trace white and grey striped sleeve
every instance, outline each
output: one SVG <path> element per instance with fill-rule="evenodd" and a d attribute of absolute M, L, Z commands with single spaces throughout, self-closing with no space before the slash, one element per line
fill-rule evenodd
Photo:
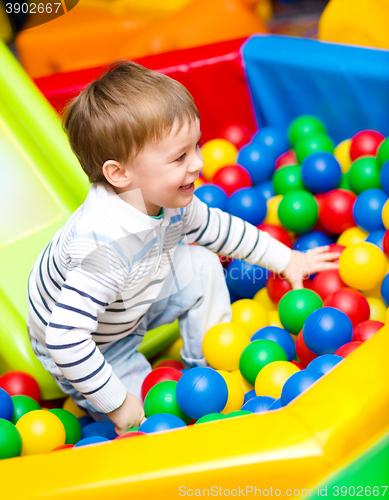
<path fill-rule="evenodd" d="M 194 195 L 192 202 L 184 209 L 183 218 L 183 231 L 187 238 L 188 243 L 196 243 L 222 255 L 245 260 L 252 264 L 261 265 L 275 272 L 283 272 L 290 261 L 291 250 L 265 232 L 259 230 L 254 226 L 246 221 L 215 208 L 210 208 Z"/>
<path fill-rule="evenodd" d="M 126 272 L 120 257 L 108 246 L 100 246 L 97 251 L 87 252 L 89 242 L 80 240 L 72 249 L 74 259 L 69 259 L 67 275 L 53 308 L 49 323 L 46 328 L 46 343 L 48 351 L 56 364 L 67 380 L 102 412 L 107 413 L 117 408 L 123 403 L 127 392 L 125 386 L 113 372 L 111 367 L 105 360 L 92 338 L 92 333 L 96 331 L 99 317 L 108 305 L 117 300 L 125 281 Z"/>

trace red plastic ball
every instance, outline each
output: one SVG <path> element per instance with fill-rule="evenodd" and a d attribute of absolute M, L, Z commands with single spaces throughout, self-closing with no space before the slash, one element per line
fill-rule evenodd
<path fill-rule="evenodd" d="M 346 357 L 362 344 L 362 342 L 354 342 L 354 341 L 345 344 L 338 349 L 335 353 L 335 354 L 345 358 Z"/>
<path fill-rule="evenodd" d="M 293 360 L 292 359 L 291 363 L 298 367 L 301 370 L 305 369 L 305 365 L 304 367 L 300 362 Z"/>
<path fill-rule="evenodd" d="M 233 193 L 239 189 L 247 187 L 252 187 L 252 180 L 250 175 L 247 170 L 243 167 L 239 165 L 232 165 L 223 167 L 215 173 L 211 182 L 219 186 L 226 192 L 227 196 L 231 196 Z"/>
<path fill-rule="evenodd" d="M 254 132 L 245 125 L 240 123 L 231 123 L 223 126 L 219 129 L 216 135 L 218 138 L 222 138 L 227 140 L 236 146 L 238 150 L 251 141 L 252 136 Z"/>
<path fill-rule="evenodd" d="M 184 365 L 183 362 L 173 357 L 166 357 L 158 359 L 152 364 L 152 370 L 154 370 L 161 367 L 169 367 L 174 368 L 178 370 L 180 370 L 184 369 Z"/>
<path fill-rule="evenodd" d="M 161 367 L 155 369 L 146 376 L 142 384 L 141 389 L 141 397 L 143 402 L 148 392 L 152 387 L 158 383 L 165 381 L 177 381 L 181 378 L 182 374 L 178 369 L 170 367 Z"/>
<path fill-rule="evenodd" d="M 298 164 L 296 156 L 294 150 L 290 150 L 282 154 L 276 159 L 275 164 L 275 170 L 279 170 L 278 169 L 288 165 L 296 165 Z"/>
<path fill-rule="evenodd" d="M 221 263 L 224 268 L 225 268 L 229 267 L 227 266 L 235 259 L 227 257 L 222 255 L 218 255 L 220 263 Z"/>
<path fill-rule="evenodd" d="M 282 227 L 271 224 L 260 223 L 257 227 L 259 230 L 264 231 L 270 234 L 270 236 L 292 249 L 293 248 L 293 244 L 291 239 L 287 231 Z"/>
<path fill-rule="evenodd" d="M 386 230 L 385 234 L 384 232 L 383 243 L 383 248 L 384 252 L 388 258 L 389 256 L 389 230 Z"/>
<path fill-rule="evenodd" d="M 146 435 L 148 434 L 140 431 L 130 431 L 132 432 L 127 432 L 121 435 L 115 437 L 113 440 L 125 439 L 134 437 L 142 435 Z"/>
<path fill-rule="evenodd" d="M 325 194 L 319 209 L 319 220 L 326 230 L 336 234 L 340 234 L 348 228 L 356 226 L 353 215 L 353 206 L 357 196 L 353 193 L 349 191 L 341 189 L 334 189 Z"/>
<path fill-rule="evenodd" d="M 24 395 L 30 397 L 39 403 L 40 401 L 40 389 L 38 384 L 36 380 L 29 374 L 25 372 L 16 370 L 7 372 L 0 377 L 0 388 L 4 389 L 10 396 L 19 395 Z"/>
<path fill-rule="evenodd" d="M 378 331 L 384 326 L 384 323 L 374 320 L 368 320 L 363 322 L 362 322 L 355 326 L 354 331 L 353 338 L 352 340 L 356 342 L 364 342 L 372 337 Z"/>
<path fill-rule="evenodd" d="M 336 243 L 334 243 L 329 245 L 330 249 L 329 251 L 332 253 L 342 253 L 343 251 L 346 247 L 338 244 Z"/>
<path fill-rule="evenodd" d="M 290 283 L 284 278 L 277 274 L 273 273 L 269 277 L 266 284 L 267 291 L 270 298 L 274 303 L 274 304 L 278 305 L 282 297 L 288 292 L 292 289 Z M 303 284 L 304 288 L 310 288 L 311 284 L 310 277 L 303 279 Z"/>
<path fill-rule="evenodd" d="M 346 285 L 341 279 L 339 273 L 337 269 L 333 270 L 329 270 L 318 273 L 315 277 L 312 282 L 311 289 L 317 293 L 324 301 L 328 297 L 337 291 L 341 289 L 346 287 Z"/>
<path fill-rule="evenodd" d="M 318 355 L 312 352 L 306 345 L 303 339 L 302 332 L 302 330 L 297 336 L 295 345 L 296 349 L 296 353 L 299 360 L 305 369 L 309 363 L 314 359 L 318 357 Z"/>
<path fill-rule="evenodd" d="M 52 450 L 51 450 L 52 452 L 56 451 L 60 451 L 61 450 L 74 448 L 75 445 L 73 444 L 66 444 L 59 446 L 55 448 Z"/>
<path fill-rule="evenodd" d="M 352 161 L 363 156 L 376 156 L 380 145 L 385 139 L 385 136 L 379 132 L 374 130 L 362 130 L 353 136 L 350 148 L 350 157 Z"/>
<path fill-rule="evenodd" d="M 326 298 L 323 304 L 324 307 L 334 307 L 344 312 L 348 316 L 352 323 L 353 327 L 360 323 L 369 319 L 370 315 L 370 306 L 365 296 L 360 292 L 351 288 L 346 287 L 337 291 Z"/>

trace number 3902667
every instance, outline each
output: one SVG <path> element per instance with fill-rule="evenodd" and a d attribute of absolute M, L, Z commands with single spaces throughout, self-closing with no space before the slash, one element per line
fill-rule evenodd
<path fill-rule="evenodd" d="M 30 13 L 28 14 L 41 13 L 52 13 L 56 14 L 61 7 L 62 6 L 61 2 L 57 3 L 30 3 L 25 2 L 21 3 L 6 3 L 6 13 L 9 14 L 15 13 L 17 14 L 21 12 L 25 14 Z"/>

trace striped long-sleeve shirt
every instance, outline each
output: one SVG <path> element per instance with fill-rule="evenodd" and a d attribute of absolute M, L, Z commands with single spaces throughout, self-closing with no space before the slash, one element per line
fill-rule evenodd
<path fill-rule="evenodd" d="M 291 250 L 252 225 L 217 209 L 209 208 L 195 196 L 187 207 L 179 209 L 165 208 L 161 218 L 152 218 L 125 202 L 110 186 L 96 184 L 91 186 L 85 201 L 71 216 L 67 222 L 53 237 L 38 257 L 28 278 L 28 329 L 31 338 L 46 346 L 49 354 L 66 379 L 80 392 L 103 412 L 109 412 L 122 405 L 127 391 L 104 358 L 101 348 L 130 334 L 141 322 L 148 309 L 158 296 L 170 270 L 173 253 L 178 244 L 195 242 L 219 254 L 244 259 L 251 263 L 265 266 L 277 272 L 283 271 L 290 260 Z M 184 288 L 187 277 L 178 277 L 177 287 Z"/>

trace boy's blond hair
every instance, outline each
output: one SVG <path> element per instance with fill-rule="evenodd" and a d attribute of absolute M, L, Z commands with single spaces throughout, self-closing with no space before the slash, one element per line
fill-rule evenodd
<path fill-rule="evenodd" d="M 148 141 L 159 141 L 172 130 L 173 125 L 177 119 L 180 128 L 188 120 L 190 124 L 195 119 L 200 117 L 191 95 L 183 85 L 165 75 L 146 68 L 133 62 L 119 61 L 107 67 L 97 79 L 89 84 L 66 108 L 63 119 L 63 127 L 68 136 L 71 147 L 91 183 L 106 182 L 102 169 L 104 163 L 108 160 L 115 160 L 121 163 L 131 161 L 143 148 Z"/>

